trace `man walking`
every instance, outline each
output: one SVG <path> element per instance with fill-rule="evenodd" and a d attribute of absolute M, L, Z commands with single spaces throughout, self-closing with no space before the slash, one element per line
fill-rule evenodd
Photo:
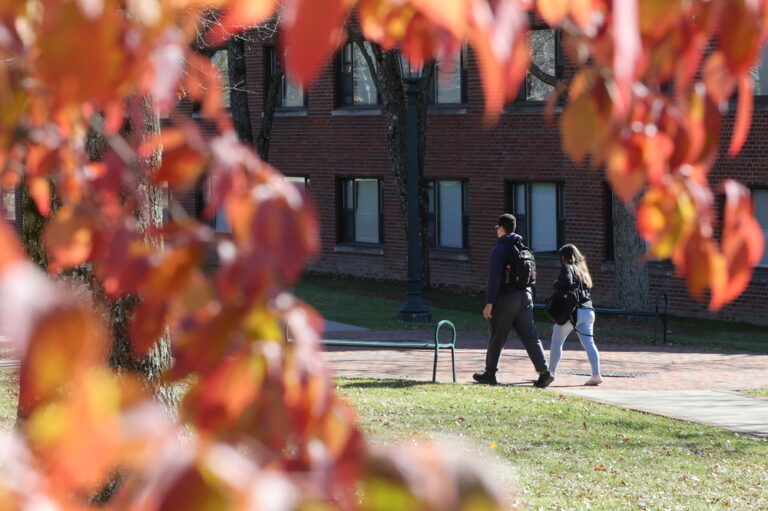
<path fill-rule="evenodd" d="M 496 230 L 498 240 L 491 252 L 488 275 L 487 297 L 483 315 L 490 323 L 490 335 L 486 358 L 485 372 L 473 374 L 473 379 L 479 383 L 495 385 L 499 359 L 511 328 L 515 330 L 522 342 L 539 376 L 534 386 L 545 389 L 555 379 L 548 369 L 543 347 L 539 338 L 533 315 L 533 302 L 531 286 L 535 280 L 535 266 L 532 255 L 523 244 L 522 237 L 515 233 L 516 219 L 512 214 L 503 214 L 499 218 Z M 521 250 L 526 250 L 522 253 L 529 258 L 528 262 L 522 261 L 519 255 Z"/>

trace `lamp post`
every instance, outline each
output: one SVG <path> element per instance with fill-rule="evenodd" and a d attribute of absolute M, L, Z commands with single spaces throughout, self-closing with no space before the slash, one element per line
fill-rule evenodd
<path fill-rule="evenodd" d="M 405 301 L 401 307 L 397 318 L 402 321 L 423 322 L 431 321 L 431 314 L 422 300 L 422 282 L 421 275 L 422 257 L 420 229 L 419 186 L 418 157 L 419 145 L 417 104 L 420 91 L 418 85 L 424 66 L 413 66 L 406 57 L 400 55 L 401 78 L 406 86 L 407 106 L 406 128 L 407 176 L 407 241 L 408 283 Z"/>

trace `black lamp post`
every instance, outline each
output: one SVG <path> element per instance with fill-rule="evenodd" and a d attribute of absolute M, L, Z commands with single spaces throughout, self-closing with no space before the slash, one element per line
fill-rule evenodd
<path fill-rule="evenodd" d="M 401 78 L 406 86 L 407 106 L 407 138 L 406 142 L 407 158 L 407 242 L 408 284 L 405 301 L 401 307 L 397 318 L 402 321 L 423 322 L 431 321 L 431 314 L 422 300 L 422 284 L 421 275 L 422 257 L 420 232 L 421 228 L 420 218 L 419 197 L 418 153 L 419 149 L 417 104 L 420 91 L 418 86 L 424 66 L 413 66 L 407 58 L 401 54 L 400 58 Z"/>

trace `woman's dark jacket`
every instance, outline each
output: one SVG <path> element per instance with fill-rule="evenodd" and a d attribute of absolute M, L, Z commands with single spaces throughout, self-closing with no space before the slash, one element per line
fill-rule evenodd
<path fill-rule="evenodd" d="M 578 297 L 578 303 L 577 308 L 593 309 L 593 306 L 589 289 L 577 278 L 571 264 L 561 264 L 558 280 L 554 282 L 555 291 L 560 292 L 574 289 Z"/>

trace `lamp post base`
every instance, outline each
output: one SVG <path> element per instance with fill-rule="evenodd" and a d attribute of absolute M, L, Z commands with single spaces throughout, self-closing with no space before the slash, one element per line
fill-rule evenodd
<path fill-rule="evenodd" d="M 397 316 L 398 321 L 410 322 L 421 323 L 427 323 L 432 321 L 432 316 L 430 312 L 401 312 Z"/>

